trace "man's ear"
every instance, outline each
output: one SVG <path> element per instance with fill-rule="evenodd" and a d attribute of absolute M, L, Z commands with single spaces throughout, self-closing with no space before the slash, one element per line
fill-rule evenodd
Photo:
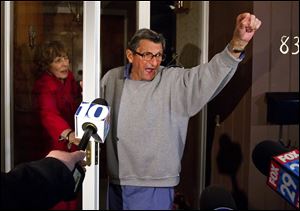
<path fill-rule="evenodd" d="M 132 64 L 133 58 L 133 52 L 131 50 L 127 49 L 126 50 L 126 56 L 130 64 L 131 62 Z"/>

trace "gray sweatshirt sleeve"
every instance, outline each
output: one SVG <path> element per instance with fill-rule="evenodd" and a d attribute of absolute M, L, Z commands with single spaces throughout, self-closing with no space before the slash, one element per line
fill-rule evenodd
<path fill-rule="evenodd" d="M 173 103 L 177 104 L 175 107 L 182 111 L 186 112 L 186 115 L 192 116 L 199 112 L 207 103 L 221 91 L 230 80 L 236 71 L 238 65 L 241 60 L 233 57 L 229 52 L 227 46 L 223 51 L 215 55 L 208 63 L 200 65 L 184 71 L 179 71 L 179 77 L 176 78 L 173 89 L 173 96 L 175 96 Z"/>

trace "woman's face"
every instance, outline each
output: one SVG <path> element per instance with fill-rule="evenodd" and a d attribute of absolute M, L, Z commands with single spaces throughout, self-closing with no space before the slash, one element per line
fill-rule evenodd
<path fill-rule="evenodd" d="M 56 57 L 50 65 L 49 68 L 49 72 L 51 72 L 57 78 L 62 80 L 67 78 L 69 69 L 69 60 L 67 56 L 62 56 L 60 57 Z"/>

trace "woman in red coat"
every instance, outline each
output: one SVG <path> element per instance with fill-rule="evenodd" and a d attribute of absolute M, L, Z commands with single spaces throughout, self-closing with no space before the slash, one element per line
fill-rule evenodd
<path fill-rule="evenodd" d="M 51 150 L 55 150 L 74 151 L 80 140 L 75 138 L 74 129 L 74 115 L 81 100 L 81 87 L 75 80 L 73 74 L 69 68 L 69 60 L 67 52 L 61 42 L 57 41 L 52 41 L 44 44 L 39 52 L 39 58 L 38 63 L 42 71 L 41 75 L 35 83 L 33 90 L 34 107 L 40 122 L 43 129 L 42 133 L 43 137 L 40 141 L 42 146 L 38 152 L 41 158 L 46 156 Z M 52 209 L 66 210 L 77 209 L 79 208 L 78 199 L 70 202 L 60 202 Z"/>

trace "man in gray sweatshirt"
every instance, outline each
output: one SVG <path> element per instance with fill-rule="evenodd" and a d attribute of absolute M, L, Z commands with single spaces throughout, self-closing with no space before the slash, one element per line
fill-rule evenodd
<path fill-rule="evenodd" d="M 117 209 L 162 210 L 171 209 L 174 197 L 174 188 L 180 181 L 181 160 L 185 145 L 189 118 L 197 113 L 224 87 L 234 74 L 240 61 L 242 60 L 245 47 L 262 23 L 253 14 L 243 13 L 236 18 L 236 25 L 232 39 L 223 51 L 215 55 L 209 63 L 199 65 L 188 70 L 181 68 L 159 66 L 164 58 L 165 40 L 162 35 L 148 29 L 141 29 L 136 32 L 129 43 L 126 53 L 129 64 L 124 67 L 120 67 L 110 70 L 103 78 L 101 82 L 103 96 L 111 107 L 111 130 L 106 142 L 107 150 L 107 161 L 109 180 L 109 209 Z"/>

